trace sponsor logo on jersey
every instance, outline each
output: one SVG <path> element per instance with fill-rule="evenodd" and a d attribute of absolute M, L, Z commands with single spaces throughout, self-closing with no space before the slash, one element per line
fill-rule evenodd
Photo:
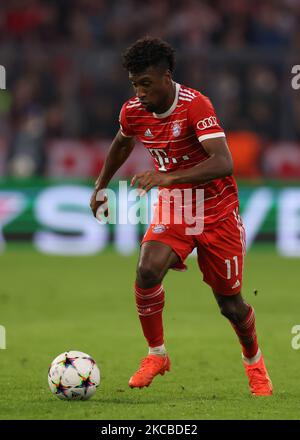
<path fill-rule="evenodd" d="M 179 123 L 174 123 L 172 127 L 173 136 L 176 137 L 178 137 L 180 135 L 181 131 L 181 127 Z"/>
<path fill-rule="evenodd" d="M 214 126 L 218 125 L 217 120 L 218 119 L 214 116 L 210 116 L 210 117 L 200 120 L 197 124 L 197 128 L 200 130 L 204 130 Z"/>
<path fill-rule="evenodd" d="M 149 128 L 145 131 L 144 136 L 147 137 L 153 137 L 153 135 L 150 129 Z"/>
<path fill-rule="evenodd" d="M 240 283 L 238 279 L 236 282 L 232 287 L 232 289 L 238 288 L 240 285 Z"/>
<path fill-rule="evenodd" d="M 152 229 L 153 233 L 159 234 L 165 232 L 167 228 L 165 225 L 159 224 L 154 226 L 153 227 Z"/>

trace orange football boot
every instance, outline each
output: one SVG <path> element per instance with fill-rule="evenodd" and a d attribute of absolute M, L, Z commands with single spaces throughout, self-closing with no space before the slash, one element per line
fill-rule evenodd
<path fill-rule="evenodd" d="M 251 365 L 247 364 L 244 360 L 243 362 L 246 374 L 248 377 L 249 385 L 252 395 L 257 396 L 269 396 L 273 394 L 273 387 L 265 365 L 262 353 L 258 361 Z"/>
<path fill-rule="evenodd" d="M 140 367 L 133 376 L 129 379 L 129 386 L 132 388 L 136 387 L 141 388 L 145 386 L 148 387 L 151 383 L 155 376 L 159 374 L 164 375 L 166 371 L 170 371 L 171 364 L 168 355 L 162 356 L 150 354 L 141 361 Z"/>

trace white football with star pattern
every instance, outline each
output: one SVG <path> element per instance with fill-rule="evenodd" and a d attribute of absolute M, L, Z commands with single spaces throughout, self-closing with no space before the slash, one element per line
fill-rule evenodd
<path fill-rule="evenodd" d="M 92 357 L 85 353 L 78 351 L 69 351 L 61 354 L 54 359 L 49 368 L 48 375 L 48 381 L 51 392 L 59 398 L 65 400 L 86 400 L 94 395 L 100 383 L 100 371 L 96 363 Z"/>

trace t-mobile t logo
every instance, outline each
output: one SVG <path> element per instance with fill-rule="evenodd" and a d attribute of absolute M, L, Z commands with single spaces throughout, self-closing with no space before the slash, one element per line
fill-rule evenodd
<path fill-rule="evenodd" d="M 152 156 L 156 157 L 155 158 L 158 162 L 160 166 L 159 169 L 159 171 L 166 171 L 165 163 L 168 163 L 167 153 L 162 149 L 158 149 L 150 148 L 148 150 Z"/>
<path fill-rule="evenodd" d="M 154 148 L 149 148 L 148 150 L 150 153 L 156 160 L 160 166 L 158 170 L 161 171 L 167 171 L 165 165 L 170 163 L 177 164 L 178 160 L 177 158 L 173 157 L 168 157 L 166 151 L 162 149 Z M 189 160 L 189 156 L 188 155 L 184 155 L 183 157 L 182 155 L 180 160 L 185 160 L 183 161 Z"/>

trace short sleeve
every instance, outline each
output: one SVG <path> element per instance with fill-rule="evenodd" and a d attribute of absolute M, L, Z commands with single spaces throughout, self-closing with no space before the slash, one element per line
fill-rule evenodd
<path fill-rule="evenodd" d="M 124 104 L 121 109 L 119 117 L 119 121 L 121 134 L 125 137 L 133 137 L 134 135 L 133 130 L 129 127 L 126 116 L 126 104 Z"/>
<path fill-rule="evenodd" d="M 200 143 L 201 142 L 207 139 L 221 137 L 225 137 L 225 134 L 215 113 L 214 107 L 209 99 L 205 95 L 200 95 L 195 98 L 192 102 L 189 108 L 188 115 L 188 119 L 189 123 L 195 131 L 195 132 Z"/>

